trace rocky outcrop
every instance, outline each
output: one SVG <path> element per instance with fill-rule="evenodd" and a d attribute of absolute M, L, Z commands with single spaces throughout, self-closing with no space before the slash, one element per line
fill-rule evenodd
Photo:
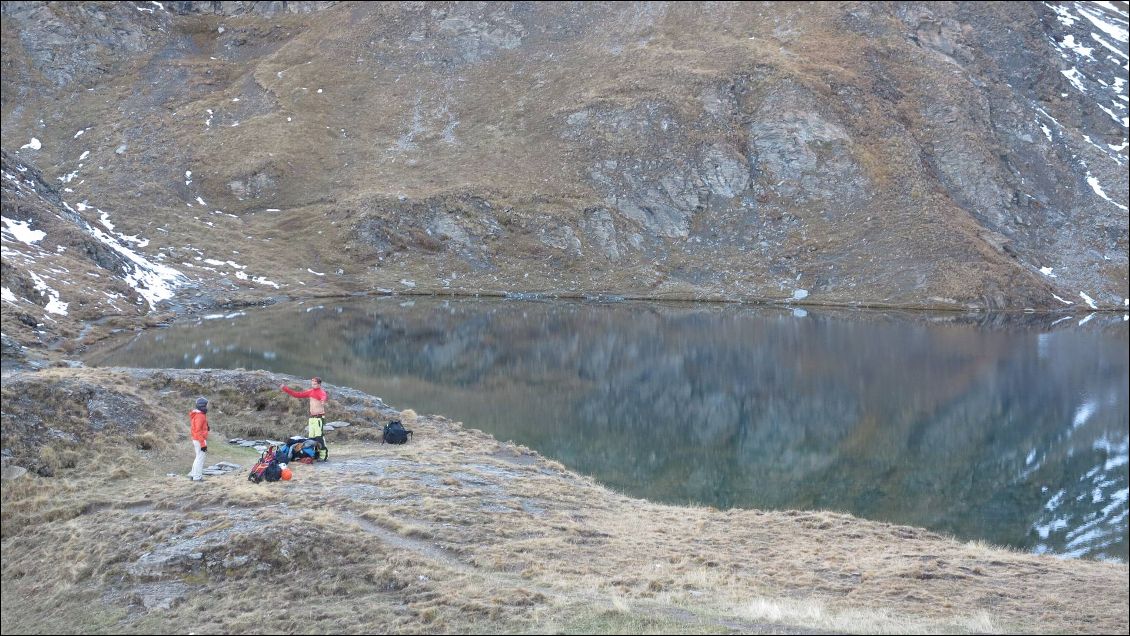
<path fill-rule="evenodd" d="M 854 157 L 852 140 L 843 126 L 826 119 L 818 113 L 806 109 L 817 102 L 815 95 L 788 84 L 771 90 L 768 98 L 760 105 L 748 130 L 748 153 L 755 158 L 754 165 L 768 192 L 799 207 L 814 201 L 842 207 L 865 207 L 861 197 L 869 188 Z"/>
<path fill-rule="evenodd" d="M 242 1 L 238 0 L 230 1 L 190 1 L 161 2 L 163 8 L 181 15 L 198 14 L 229 16 L 255 16 L 270 17 L 282 14 L 304 14 L 323 10 L 339 3 L 331 1 Z"/>

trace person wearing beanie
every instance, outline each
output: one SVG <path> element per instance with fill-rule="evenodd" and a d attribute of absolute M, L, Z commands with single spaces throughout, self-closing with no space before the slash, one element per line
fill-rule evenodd
<path fill-rule="evenodd" d="M 191 429 L 191 439 L 195 453 L 195 458 L 189 476 L 192 481 L 198 482 L 203 480 L 203 467 L 207 449 L 207 437 L 209 433 L 209 427 L 207 416 L 208 399 L 201 397 L 196 400 L 195 408 L 189 413 Z"/>

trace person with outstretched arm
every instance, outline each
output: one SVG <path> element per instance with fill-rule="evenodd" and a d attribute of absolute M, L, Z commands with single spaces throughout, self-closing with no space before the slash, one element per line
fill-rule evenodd
<path fill-rule="evenodd" d="M 321 388 L 322 381 L 320 377 L 313 377 L 311 381 L 311 388 L 306 391 L 296 391 L 291 389 L 284 384 L 280 385 L 280 389 L 293 397 L 301 399 L 309 398 L 308 438 L 316 440 L 320 448 L 325 448 L 324 432 L 326 405 L 329 395 Z"/>
<path fill-rule="evenodd" d="M 189 414 L 190 418 L 191 438 L 195 453 L 194 461 L 189 476 L 192 481 L 197 482 L 203 481 L 203 467 L 207 449 L 207 437 L 209 433 L 209 426 L 207 416 L 208 399 L 200 397 L 196 400 L 195 407 Z"/>

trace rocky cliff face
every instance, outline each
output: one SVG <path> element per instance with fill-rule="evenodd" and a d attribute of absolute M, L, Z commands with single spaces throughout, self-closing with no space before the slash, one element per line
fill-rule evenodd
<path fill-rule="evenodd" d="M 142 258 L 165 265 L 176 298 L 220 302 L 277 295 L 383 290 L 733 299 L 926 307 L 1070 309 L 1125 307 L 1128 293 L 1126 3 L 695 5 L 659 3 L 614 5 L 265 3 L 10 3 L 3 4 L 3 92 L 5 316 L 16 307 L 32 316 L 41 298 L 7 281 L 43 274 L 38 255 L 64 245 L 42 215 L 18 205 L 20 167 L 43 174 L 39 194 L 93 223 L 85 207 L 105 213 Z M 81 288 L 59 289 L 61 302 L 104 283 L 72 272 Z M 32 246 L 10 230 L 18 225 L 46 235 Z"/>

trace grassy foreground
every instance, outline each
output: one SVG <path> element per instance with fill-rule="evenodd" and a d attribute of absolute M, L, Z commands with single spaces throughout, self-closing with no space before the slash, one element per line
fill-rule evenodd
<path fill-rule="evenodd" d="M 244 470 L 194 485 L 185 478 L 190 462 L 186 415 L 196 394 L 212 398 L 209 461 L 232 460 L 250 468 L 256 453 L 223 443 L 229 437 L 276 437 L 303 432 L 302 404 L 277 392 L 283 377 L 262 372 L 107 369 L 51 369 L 33 373 L 6 373 L 3 380 L 2 632 L 7 633 L 312 633 L 339 632 L 582 633 L 809 633 L 813 631 L 889 633 L 1125 633 L 1128 628 L 1128 565 L 1051 558 L 952 540 L 921 529 L 873 522 L 827 512 L 771 512 L 666 506 L 621 496 L 532 452 L 435 415 L 416 419 L 414 440 L 402 447 L 380 445 L 376 426 L 397 412 L 370 395 L 330 386 L 332 415 L 353 425 L 330 433 L 330 463 L 296 467 L 294 481 L 251 485 Z M 14 465 L 30 471 L 13 479 Z"/>

